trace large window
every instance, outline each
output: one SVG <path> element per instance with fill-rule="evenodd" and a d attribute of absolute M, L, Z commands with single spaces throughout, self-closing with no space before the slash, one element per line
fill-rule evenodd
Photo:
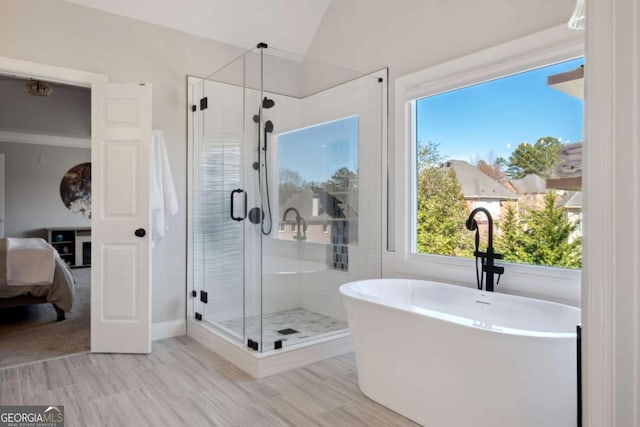
<path fill-rule="evenodd" d="M 569 224 L 569 237 L 562 240 L 570 244 L 572 255 L 579 254 L 582 210 L 580 192 L 580 176 L 559 177 L 531 174 L 529 169 L 509 169 L 510 159 L 518 147 L 530 154 L 545 146 L 557 146 L 555 139 L 566 150 L 582 140 L 582 119 L 581 80 L 561 87 L 547 79 L 571 71 L 578 73 L 584 51 L 583 34 L 556 27 L 398 78 L 395 82 L 395 121 L 393 149 L 390 153 L 391 190 L 388 208 L 388 250 L 383 257 L 386 276 L 402 275 L 471 286 L 476 283 L 476 263 L 473 257 L 474 233 L 466 230 L 465 222 L 472 207 L 485 207 L 496 220 L 495 235 L 497 250 L 507 252 L 503 245 L 516 242 L 524 253 L 532 253 L 530 243 L 553 234 L 533 233 L 537 226 L 529 217 L 534 205 L 543 206 L 547 196 L 558 198 L 553 207 L 558 224 Z M 582 264 L 579 257 L 528 259 L 514 259 L 513 254 L 498 262 L 505 267 L 497 291 L 579 305 L 581 297 L 581 268 L 562 266 Z M 476 217 L 481 231 L 481 250 L 486 244 L 487 225 L 481 214 Z M 473 183 L 477 191 L 468 191 L 459 183 L 468 174 L 481 178 L 464 181 Z M 553 100 L 537 98 L 536 91 L 546 92 Z M 501 91 L 484 90 L 494 85 L 505 85 Z M 537 170 L 558 171 L 558 164 Z M 574 89 L 577 98 L 558 89 Z M 547 109 L 546 120 L 533 120 L 542 114 Z M 523 84 L 531 75 L 536 75 L 536 81 Z M 510 227 L 516 238 L 507 238 Z M 509 225 L 507 212 L 517 228 Z M 572 125 L 567 117 L 577 119 Z M 459 211 L 451 210 L 451 205 L 457 206 Z"/>
<path fill-rule="evenodd" d="M 480 207 L 487 209 L 493 217 L 494 248 L 509 262 L 569 268 L 581 268 L 581 237 L 582 199 L 580 189 L 581 163 L 581 143 L 583 135 L 583 102 L 578 87 L 584 60 L 579 58 L 418 99 L 415 103 L 415 151 L 416 155 L 415 251 L 420 253 L 472 258 L 474 249 L 474 235 L 465 228 L 465 221 L 473 209 Z M 488 225 L 484 216 L 478 216 L 484 241 Z"/>

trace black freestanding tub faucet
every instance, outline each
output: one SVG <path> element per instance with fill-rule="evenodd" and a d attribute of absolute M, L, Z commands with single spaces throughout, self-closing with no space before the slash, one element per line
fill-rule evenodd
<path fill-rule="evenodd" d="M 476 258 L 476 276 L 478 289 L 483 290 L 483 282 L 485 283 L 484 290 L 494 292 L 494 281 L 495 275 L 498 275 L 496 285 L 498 284 L 500 277 L 504 272 L 504 267 L 495 265 L 494 261 L 497 259 L 502 259 L 503 255 L 495 252 L 493 246 L 493 220 L 491 214 L 486 208 L 478 207 L 473 210 L 470 215 L 465 224 L 467 229 L 471 231 L 476 231 L 475 238 L 475 248 L 474 255 Z M 479 233 L 478 224 L 474 217 L 480 212 L 484 213 L 488 220 L 488 239 L 486 252 L 479 251 Z M 478 260 L 481 260 L 481 273 L 478 268 Z"/>

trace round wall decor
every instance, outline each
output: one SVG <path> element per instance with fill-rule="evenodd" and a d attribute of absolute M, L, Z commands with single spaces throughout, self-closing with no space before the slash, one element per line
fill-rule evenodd
<path fill-rule="evenodd" d="M 76 165 L 66 172 L 62 179 L 60 186 L 60 192 L 61 198 L 66 207 L 74 213 L 88 219 L 91 219 L 91 162 Z"/>

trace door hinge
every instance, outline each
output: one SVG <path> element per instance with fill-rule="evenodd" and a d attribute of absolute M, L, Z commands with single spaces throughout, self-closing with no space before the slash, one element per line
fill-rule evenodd
<path fill-rule="evenodd" d="M 197 110 L 197 106 L 194 104 L 193 106 L 192 104 L 191 111 L 194 112 Z"/>
<path fill-rule="evenodd" d="M 200 291 L 200 301 L 206 304 L 207 302 L 208 304 L 208 293 L 204 291 Z"/>
<path fill-rule="evenodd" d="M 192 290 L 192 297 L 197 297 L 197 292 L 196 290 Z"/>
<path fill-rule="evenodd" d="M 196 312 L 195 315 L 195 319 L 199 321 L 202 321 L 202 314 Z"/>
<path fill-rule="evenodd" d="M 207 109 L 208 105 L 208 98 L 206 97 L 200 99 L 200 110 L 202 110 Z"/>

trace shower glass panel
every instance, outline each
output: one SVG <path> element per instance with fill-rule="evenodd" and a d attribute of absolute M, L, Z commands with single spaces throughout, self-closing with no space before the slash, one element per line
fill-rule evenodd
<path fill-rule="evenodd" d="M 338 288 L 348 281 L 380 277 L 382 249 L 382 179 L 383 133 L 385 128 L 386 72 L 365 75 L 269 47 L 253 49 L 192 86 L 194 103 L 190 190 L 192 199 L 190 246 L 192 263 L 193 311 L 207 325 L 233 339 L 258 351 L 276 350 L 345 333 L 347 329 L 346 315 Z"/>
<path fill-rule="evenodd" d="M 249 138 L 258 136 L 252 118 L 246 111 L 246 105 L 256 106 L 260 94 L 245 86 L 245 81 L 256 78 L 248 72 L 249 54 L 233 61 L 207 78 L 192 87 L 196 108 L 194 114 L 194 133 L 192 155 L 192 233 L 193 259 L 192 274 L 196 295 L 193 301 L 193 312 L 202 316 L 200 320 L 242 343 L 248 333 L 245 321 L 245 312 L 260 316 L 259 291 L 260 251 L 258 238 L 256 243 L 254 227 L 246 219 L 253 197 L 253 174 L 248 172 L 252 165 L 247 158 L 247 149 Z M 255 340 L 260 347 L 259 333 Z M 252 271 L 246 271 L 249 264 Z M 245 286 L 250 281 L 252 286 Z"/>
<path fill-rule="evenodd" d="M 348 326 L 339 287 L 346 282 L 381 276 L 382 220 L 382 156 L 383 96 L 386 92 L 386 82 L 377 75 L 364 75 L 306 57 L 302 58 L 271 47 L 265 50 L 263 64 L 263 92 L 275 101 L 275 107 L 265 112 L 265 119 L 273 122 L 273 131 L 267 137 L 267 155 L 271 206 L 274 225 L 272 233 L 264 238 L 262 258 L 263 346 L 265 350 L 291 346 L 345 332 Z"/>

